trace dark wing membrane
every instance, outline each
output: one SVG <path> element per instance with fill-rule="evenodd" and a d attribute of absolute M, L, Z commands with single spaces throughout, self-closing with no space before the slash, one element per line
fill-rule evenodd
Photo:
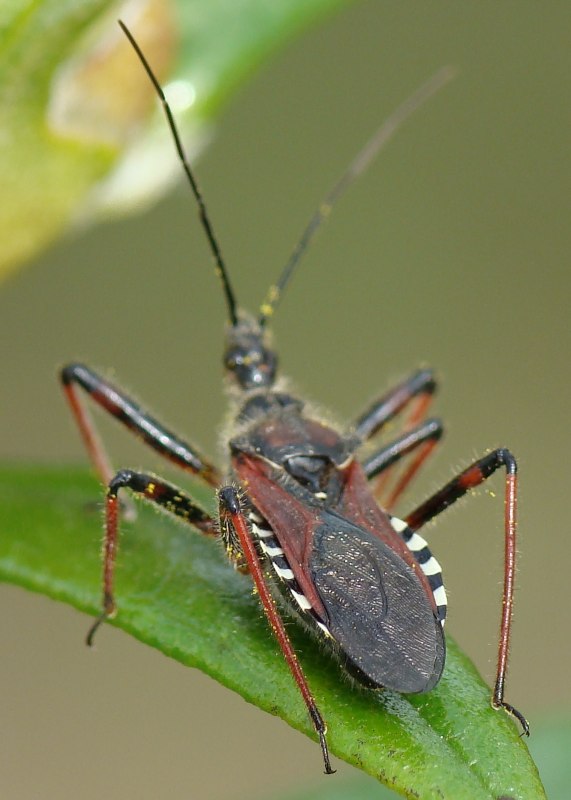
<path fill-rule="evenodd" d="M 430 690 L 438 682 L 444 666 L 445 648 L 443 633 L 422 585 L 412 569 L 391 549 L 366 531 L 333 514 L 325 514 L 326 521 L 315 533 L 309 566 L 313 581 L 327 613 L 329 631 L 351 663 L 374 684 L 405 693 L 418 693 Z"/>

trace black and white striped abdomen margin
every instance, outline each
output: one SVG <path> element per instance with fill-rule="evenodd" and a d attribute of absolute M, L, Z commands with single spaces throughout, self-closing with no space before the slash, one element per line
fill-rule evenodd
<path fill-rule="evenodd" d="M 444 627 L 447 611 L 447 598 L 444 586 L 440 564 L 432 554 L 425 540 L 417 533 L 412 530 L 403 520 L 390 516 L 391 525 L 403 540 L 421 568 L 428 581 L 432 591 L 437 610 L 437 617 Z"/>
<path fill-rule="evenodd" d="M 283 551 L 274 535 L 269 523 L 254 511 L 250 511 L 248 515 L 252 532 L 260 550 L 268 559 L 274 571 L 282 584 L 286 586 L 296 607 L 304 614 L 311 616 L 319 628 L 328 637 L 332 636 L 327 627 L 314 610 L 298 583 Z"/>
<path fill-rule="evenodd" d="M 276 575 L 287 588 L 297 608 L 305 614 L 309 614 L 324 634 L 331 635 L 323 621 L 316 613 L 298 583 L 284 553 L 269 524 L 254 510 L 248 514 L 252 532 L 261 551 L 268 559 Z M 390 516 L 391 525 L 407 545 L 426 577 L 432 591 L 439 621 L 444 627 L 447 611 L 447 599 L 440 564 L 432 554 L 425 540 L 400 519 Z"/>

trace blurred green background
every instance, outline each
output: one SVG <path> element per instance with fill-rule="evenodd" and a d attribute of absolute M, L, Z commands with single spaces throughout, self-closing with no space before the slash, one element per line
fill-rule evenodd
<path fill-rule="evenodd" d="M 455 64 L 460 76 L 409 122 L 381 158 L 345 197 L 306 258 L 275 319 L 274 329 L 284 371 L 301 391 L 345 421 L 355 416 L 372 397 L 422 363 L 437 367 L 443 385 L 436 409 L 448 423 L 445 444 L 402 503 L 404 513 L 487 448 L 508 445 L 521 462 L 520 561 L 508 697 L 535 722 L 549 710 L 570 711 L 566 493 L 569 489 L 570 226 L 571 8 L 565 3 L 358 3 L 289 46 L 236 96 L 219 121 L 215 138 L 196 167 L 241 303 L 256 309 L 322 196 L 383 117 L 442 64 Z M 322 784 L 318 747 L 195 671 L 188 670 L 107 627 L 93 653 L 81 645 L 88 621 L 69 609 L 11 587 L 2 587 L 0 680 L 6 694 L 1 721 L 0 773 L 6 798 L 83 797 L 262 798 L 304 783 Z M 0 455 L 4 462 L 82 463 L 85 456 L 56 385 L 57 366 L 80 358 L 111 373 L 165 420 L 214 455 L 226 406 L 220 379 L 224 305 L 188 189 L 181 185 L 168 199 L 137 217 L 74 234 L 1 288 L 0 297 L 1 350 Z M 490 681 L 494 669 L 502 564 L 502 481 L 498 476 L 495 497 L 484 489 L 430 527 L 427 536 L 445 571 L 450 603 L 449 629 Z M 102 425 L 117 464 L 165 471 L 158 461 L 113 425 Z"/>

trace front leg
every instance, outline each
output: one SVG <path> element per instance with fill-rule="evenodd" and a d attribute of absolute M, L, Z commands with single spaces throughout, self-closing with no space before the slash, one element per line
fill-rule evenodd
<path fill-rule="evenodd" d="M 372 489 L 374 495 L 385 509 L 390 510 L 412 480 L 421 466 L 434 449 L 443 432 L 440 422 L 438 435 L 434 435 L 430 432 L 423 438 L 422 430 L 420 439 L 412 448 L 408 447 L 409 434 L 414 435 L 416 431 L 430 426 L 431 420 L 423 422 L 437 387 L 433 372 L 430 368 L 417 371 L 373 403 L 354 423 L 354 431 L 363 442 L 382 432 L 385 426 L 412 404 L 414 408 L 402 426 L 403 434 L 393 443 L 383 448 L 366 461 L 366 472 L 370 478 L 377 476 Z M 390 492 L 386 489 L 392 473 L 389 467 L 424 441 L 426 442 L 412 462 L 401 472 Z M 386 464 L 386 456 L 390 456 L 390 451 L 400 444 L 403 439 L 405 444 L 399 451 L 398 457 Z"/>
<path fill-rule="evenodd" d="M 521 723 L 524 735 L 529 735 L 529 724 L 520 712 L 504 700 L 505 683 L 507 671 L 512 616 L 515 575 L 517 514 L 517 463 L 511 452 L 503 447 L 491 452 L 471 465 L 411 513 L 404 518 L 411 530 L 416 531 L 467 493 L 481 484 L 501 468 L 506 469 L 504 515 L 504 541 L 505 545 L 504 566 L 504 580 L 496 678 L 492 699 L 492 706 L 496 709 L 502 708 Z"/>
<path fill-rule="evenodd" d="M 423 369 L 417 371 L 404 381 L 400 383 L 374 402 L 354 423 L 354 432 L 362 441 L 366 441 L 380 432 L 386 424 L 403 411 L 412 401 L 416 400 L 417 404 L 405 426 L 405 430 L 410 429 L 424 418 L 437 386 L 432 369 Z"/>
<path fill-rule="evenodd" d="M 118 494 L 121 489 L 128 488 L 136 495 L 155 504 L 171 514 L 208 535 L 218 535 L 218 527 L 216 521 L 179 488 L 154 476 L 124 469 L 118 472 L 109 483 L 106 498 L 106 512 L 103 569 L 103 610 L 88 632 L 86 641 L 89 646 L 93 645 L 94 636 L 101 624 L 115 613 L 116 609 L 114 594 L 114 570 L 118 544 L 119 522 L 119 505 Z"/>
<path fill-rule="evenodd" d="M 61 370 L 60 377 L 64 392 L 77 423 L 88 452 L 97 471 L 105 485 L 109 484 L 114 473 L 105 449 L 98 436 L 90 415 L 81 401 L 77 388 L 81 387 L 95 402 L 162 456 L 168 459 L 178 467 L 199 477 L 214 488 L 222 482 L 218 470 L 192 447 L 174 434 L 133 401 L 121 390 L 86 366 L 81 364 L 69 364 Z"/>

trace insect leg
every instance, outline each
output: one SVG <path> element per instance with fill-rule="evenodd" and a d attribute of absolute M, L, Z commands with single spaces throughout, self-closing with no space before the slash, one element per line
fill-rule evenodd
<path fill-rule="evenodd" d="M 358 419 L 355 424 L 355 432 L 364 441 L 371 438 L 382 431 L 384 427 L 413 403 L 413 409 L 402 427 L 405 433 L 411 432 L 424 418 L 437 387 L 432 370 L 424 369 L 417 371 L 373 403 Z M 393 506 L 422 464 L 434 448 L 435 443 L 427 447 L 401 475 L 395 483 L 391 491 L 387 495 L 387 485 L 391 477 L 391 471 L 386 467 L 376 471 L 379 475 L 373 487 L 373 493 L 380 501 L 382 506 L 388 510 Z"/>
<path fill-rule="evenodd" d="M 137 495 L 155 504 L 208 535 L 218 535 L 218 527 L 215 520 L 189 497 L 175 486 L 151 475 L 123 469 L 116 473 L 109 483 L 106 498 L 106 515 L 103 569 L 103 610 L 89 630 L 86 641 L 91 646 L 97 630 L 104 621 L 115 613 L 116 608 L 114 597 L 114 568 L 118 542 L 119 505 L 118 494 L 120 489 L 127 488 Z"/>
<path fill-rule="evenodd" d="M 105 484 L 109 484 L 114 473 L 105 449 L 98 436 L 90 415 L 81 401 L 77 387 L 81 387 L 99 406 L 109 413 L 162 456 L 168 459 L 177 466 L 196 475 L 212 486 L 218 486 L 222 479 L 217 469 L 205 459 L 192 447 L 171 432 L 134 402 L 121 390 L 86 366 L 74 363 L 66 366 L 61 370 L 60 377 L 63 389 L 93 464 Z"/>
<path fill-rule="evenodd" d="M 517 512 L 517 463 L 511 452 L 503 447 L 491 452 L 471 465 L 411 513 L 404 518 L 414 532 L 471 490 L 480 485 L 502 467 L 506 470 L 504 517 L 504 580 L 496 678 L 492 699 L 492 706 L 496 709 L 502 708 L 521 723 L 524 735 L 529 735 L 529 725 L 524 716 L 516 709 L 504 700 L 505 681 L 507 672 L 515 576 Z"/>
<path fill-rule="evenodd" d="M 355 424 L 355 432 L 364 441 L 373 437 L 382 431 L 386 425 L 405 410 L 409 405 L 414 404 L 413 409 L 403 426 L 404 432 L 409 432 L 424 419 L 437 387 L 432 370 L 424 369 L 417 371 L 389 391 L 373 403 L 358 419 Z M 389 509 L 412 479 L 425 459 L 420 457 L 410 469 L 403 473 L 388 496 L 381 500 L 391 476 L 391 469 L 384 469 L 375 482 L 373 493 L 381 502 L 382 506 Z M 429 447 L 425 457 L 432 451 L 433 447 Z"/>
<path fill-rule="evenodd" d="M 246 518 L 242 510 L 238 493 L 234 487 L 224 487 L 218 492 L 220 516 L 223 524 L 231 524 L 236 533 L 266 616 L 290 670 L 302 695 L 320 742 L 326 775 L 335 772 L 331 766 L 326 739 L 326 725 L 316 704 L 298 660 L 285 629 L 283 621 L 276 607 L 275 601 L 266 583 L 258 555 L 251 537 Z"/>
<path fill-rule="evenodd" d="M 366 441 L 381 431 L 383 427 L 406 408 L 414 399 L 418 402 L 404 428 L 409 429 L 418 423 L 425 415 L 428 407 L 436 390 L 437 386 L 432 370 L 428 369 L 415 371 L 410 377 L 393 388 L 380 398 L 373 402 L 370 406 L 354 423 L 354 432 L 362 441 Z"/>
<path fill-rule="evenodd" d="M 390 494 L 382 504 L 387 511 L 391 510 L 419 469 L 441 438 L 443 433 L 443 426 L 440 419 L 430 418 L 421 424 L 409 430 L 364 460 L 362 465 L 368 480 L 382 474 L 405 456 L 418 449 L 416 455 L 399 477 Z"/>

